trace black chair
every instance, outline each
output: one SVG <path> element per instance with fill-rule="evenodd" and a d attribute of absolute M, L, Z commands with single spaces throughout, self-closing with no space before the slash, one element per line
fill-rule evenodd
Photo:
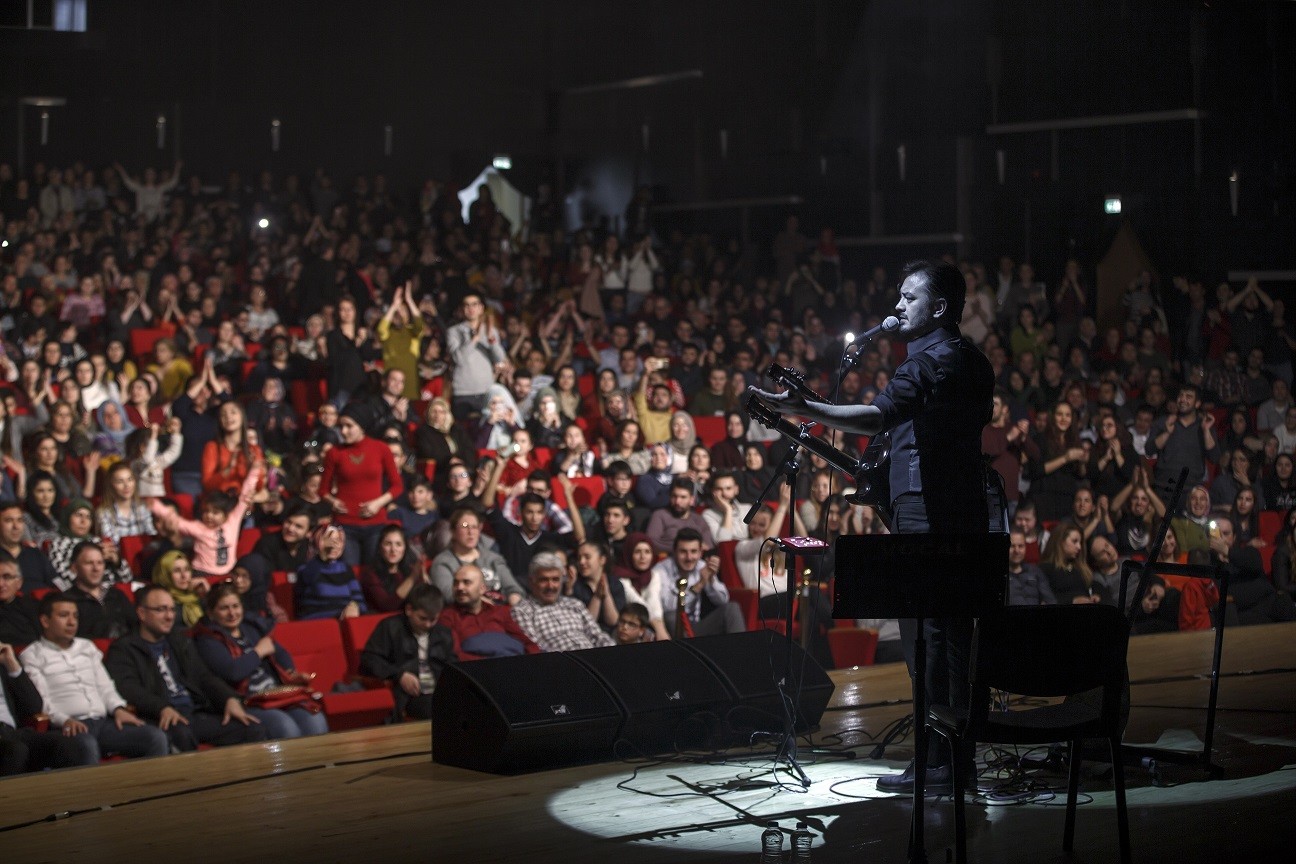
<path fill-rule="evenodd" d="M 1072 849 L 1083 738 L 1106 738 L 1111 753 L 1121 856 L 1123 864 L 1130 862 L 1129 832 L 1121 754 L 1121 700 L 1126 678 L 1126 654 L 1130 624 L 1116 607 L 1101 605 L 1006 607 L 978 621 L 972 652 L 970 710 L 964 711 L 933 705 L 928 714 L 928 728 L 949 740 L 953 753 L 957 863 L 966 863 L 966 832 L 963 771 L 971 764 L 976 742 L 1036 745 L 1067 741 L 1070 768 L 1063 851 Z M 1059 703 L 1023 710 L 999 710 L 992 705 L 992 689 L 1032 697 L 1070 697 Z"/>

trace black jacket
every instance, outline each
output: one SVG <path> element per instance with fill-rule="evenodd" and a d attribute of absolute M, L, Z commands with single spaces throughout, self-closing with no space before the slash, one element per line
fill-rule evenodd
<path fill-rule="evenodd" d="M 397 683 L 405 671 L 418 676 L 418 646 L 405 614 L 396 614 L 379 623 L 365 645 L 360 660 L 360 671 L 364 674 L 391 681 L 396 717 L 402 717 L 410 698 Z M 428 660 L 434 678 L 439 678 L 446 663 L 454 659 L 453 636 L 447 627 L 437 623 L 429 633 Z"/>
<path fill-rule="evenodd" d="M 134 706 L 140 716 L 149 719 L 157 719 L 163 709 L 170 706 L 168 691 L 146 640 L 137 631 L 114 641 L 108 650 L 105 664 L 122 697 Z M 202 662 L 191 639 L 180 633 L 173 632 L 166 638 L 180 671 L 180 684 L 190 692 L 196 710 L 218 714 L 223 713 L 226 701 L 238 694 Z"/>
<path fill-rule="evenodd" d="M 18 596 L 8 603 L 0 603 L 0 642 L 18 645 L 30 644 L 38 640 L 41 635 L 38 619 L 38 607 L 35 601 L 25 596 Z"/>
<path fill-rule="evenodd" d="M 0 689 L 12 715 L 20 726 L 29 718 L 43 710 L 43 699 L 24 670 L 17 677 L 11 677 L 6 669 L 0 668 Z"/>
<path fill-rule="evenodd" d="M 124 593 L 111 587 L 106 591 L 102 602 L 74 584 L 66 593 L 75 598 L 79 617 L 78 637 L 93 639 L 98 638 L 116 639 L 133 631 L 138 626 L 138 618 L 133 605 Z"/>

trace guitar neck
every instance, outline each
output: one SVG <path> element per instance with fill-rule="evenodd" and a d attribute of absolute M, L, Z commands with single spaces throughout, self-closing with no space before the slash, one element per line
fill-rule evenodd
<path fill-rule="evenodd" d="M 822 458 L 836 469 L 856 479 L 861 469 L 859 461 L 772 411 L 755 396 L 750 396 L 746 407 L 749 415 L 766 427 L 777 432 L 794 443 L 804 447 Z"/>

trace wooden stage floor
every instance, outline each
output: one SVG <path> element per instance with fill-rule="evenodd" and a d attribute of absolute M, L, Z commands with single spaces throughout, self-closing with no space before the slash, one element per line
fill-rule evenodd
<path fill-rule="evenodd" d="M 814 862 L 904 861 L 910 802 L 877 793 L 874 778 L 900 769 L 910 754 L 907 741 L 887 751 L 885 761 L 867 760 L 872 745 L 860 744 L 858 760 L 807 757 L 808 791 L 778 784 L 769 755 L 732 752 L 723 762 L 676 761 L 640 766 L 612 762 L 507 778 L 433 765 L 427 722 L 288 741 L 0 780 L 0 862 L 384 861 L 667 862 L 757 860 L 762 824 L 773 820 L 789 830 L 802 819 L 812 827 Z M 1161 788 L 1138 766 L 1127 771 L 1134 860 L 1183 863 L 1290 859 L 1296 796 L 1296 623 L 1229 630 L 1226 638 L 1215 754 L 1225 773 L 1215 780 L 1192 768 L 1165 768 Z M 970 859 L 988 862 L 1117 861 L 1115 817 L 1108 779 L 1086 778 L 1073 859 L 1061 853 L 1062 800 L 1009 804 L 969 803 Z M 1193 633 L 1140 637 L 1131 642 L 1132 710 L 1127 742 L 1198 743 L 1203 732 L 1212 634 Z M 815 742 L 863 743 L 909 709 L 907 683 L 898 665 L 833 672 L 838 687 Z M 928 804 L 928 854 L 933 862 L 943 861 L 953 842 L 952 805 L 943 798 Z M 1063 775 L 1040 773 L 1036 779 L 1063 790 Z"/>

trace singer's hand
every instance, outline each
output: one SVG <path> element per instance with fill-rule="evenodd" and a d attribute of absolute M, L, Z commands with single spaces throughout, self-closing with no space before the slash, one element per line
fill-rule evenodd
<path fill-rule="evenodd" d="M 761 390 L 755 387 L 748 387 L 749 394 L 758 397 L 772 409 L 781 414 L 799 414 L 804 412 L 806 405 L 805 399 L 793 391 L 776 394 Z"/>

